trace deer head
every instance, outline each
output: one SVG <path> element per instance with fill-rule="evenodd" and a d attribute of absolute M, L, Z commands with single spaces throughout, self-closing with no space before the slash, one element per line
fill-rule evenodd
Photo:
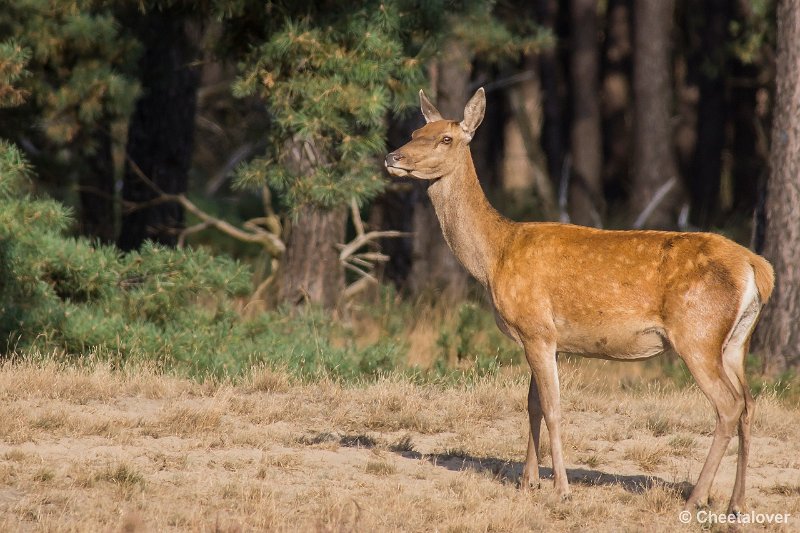
<path fill-rule="evenodd" d="M 410 142 L 386 156 L 385 165 L 390 174 L 400 177 L 411 177 L 424 180 L 436 180 L 456 171 L 460 163 L 468 154 L 469 150 L 468 146 L 483 118 L 486 104 L 484 89 L 480 88 L 465 106 L 464 119 L 459 122 L 444 119 L 421 89 L 419 94 L 421 110 L 427 124 L 414 132 Z"/>

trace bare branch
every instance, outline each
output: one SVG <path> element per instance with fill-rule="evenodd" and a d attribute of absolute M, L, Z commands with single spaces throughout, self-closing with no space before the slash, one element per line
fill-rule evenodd
<path fill-rule="evenodd" d="M 166 196 L 167 194 L 145 174 L 135 161 L 126 152 L 125 156 L 132 169 L 139 179 L 145 183 L 152 190 L 159 195 Z"/>
<path fill-rule="evenodd" d="M 205 196 L 213 196 L 220 189 L 230 175 L 234 168 L 241 162 L 249 157 L 257 148 L 255 144 L 251 142 L 247 142 L 238 148 L 233 152 L 225 163 L 214 175 L 208 182 L 205 188 Z"/>
<path fill-rule="evenodd" d="M 343 293 L 344 300 L 352 299 L 356 295 L 364 290 L 374 283 L 371 279 L 365 277 L 361 277 L 356 281 L 346 287 Z"/>
<path fill-rule="evenodd" d="M 138 165 L 126 154 L 127 159 L 137 177 L 155 192 L 160 197 L 144 203 L 152 205 L 154 201 L 160 203 L 170 201 L 177 202 L 207 225 L 216 229 L 240 241 L 261 244 L 272 257 L 282 256 L 285 251 L 285 244 L 278 236 L 263 230 L 253 233 L 242 230 L 225 221 L 208 214 L 199 208 L 183 194 L 170 194 L 166 193 L 148 177 L 144 173 Z"/>
<path fill-rule="evenodd" d="M 254 218 L 247 221 L 242 224 L 245 228 L 255 231 L 264 232 L 265 230 L 274 235 L 278 236 L 281 234 L 282 228 L 280 221 L 276 215 L 270 215 L 272 216 Z"/>
<path fill-rule="evenodd" d="M 352 219 L 356 232 L 358 236 L 364 235 L 365 231 L 364 225 L 355 198 L 351 198 L 350 202 L 350 206 Z"/>
<path fill-rule="evenodd" d="M 201 222 L 201 223 L 191 226 L 182 230 L 178 236 L 177 247 L 182 249 L 185 245 L 186 237 L 190 235 L 204 230 L 210 227 L 210 223 L 206 222 Z"/>
<path fill-rule="evenodd" d="M 357 237 L 342 247 L 339 257 L 341 261 L 345 261 L 349 257 L 358 249 L 374 240 L 381 238 L 391 238 L 408 236 L 408 232 L 403 232 L 391 230 L 384 231 L 371 231 Z"/>
<path fill-rule="evenodd" d="M 277 279 L 277 261 L 273 260 L 273 272 L 263 280 L 258 286 L 245 306 L 245 309 L 258 303 L 266 303 L 266 295 Z"/>
<path fill-rule="evenodd" d="M 222 232 L 241 241 L 248 242 L 259 243 L 273 256 L 281 256 L 285 251 L 285 245 L 281 239 L 273 234 L 262 230 L 261 232 L 255 233 L 250 233 L 242 230 L 225 221 L 212 216 L 206 213 L 200 209 L 183 195 L 167 195 L 175 198 L 185 209 Z"/>
<path fill-rule="evenodd" d="M 571 173 L 571 158 L 569 154 L 567 154 L 564 159 L 562 167 L 561 177 L 559 187 L 558 201 L 560 213 L 560 222 L 565 223 L 569 223 L 570 219 L 568 211 L 568 207 L 569 185 Z"/>
<path fill-rule="evenodd" d="M 369 269 L 371 269 L 375 266 L 370 262 L 357 256 L 350 256 L 346 261 L 351 264 L 360 266 Z"/>
<path fill-rule="evenodd" d="M 536 78 L 536 73 L 532 71 L 523 71 L 516 74 L 503 78 L 502 78 L 490 83 L 478 83 L 470 85 L 469 91 L 472 92 L 483 86 L 485 92 L 488 93 L 520 83 L 524 81 Z"/>
<path fill-rule="evenodd" d="M 390 257 L 379 252 L 370 252 L 356 253 L 358 249 L 372 243 L 376 240 L 382 238 L 402 237 L 408 235 L 404 232 L 394 231 L 374 231 L 366 232 L 355 198 L 351 198 L 350 205 L 351 215 L 357 236 L 347 244 L 337 245 L 340 249 L 339 259 L 345 268 L 357 273 L 360 277 L 357 281 L 349 285 L 344 292 L 345 298 L 349 298 L 366 288 L 369 283 L 378 283 L 378 279 L 372 274 L 375 268 L 375 263 L 388 261 Z"/>
<path fill-rule="evenodd" d="M 166 203 L 173 202 L 176 200 L 164 196 L 160 196 L 144 202 L 134 202 L 122 200 L 122 208 L 124 213 L 128 214 L 145 209 Z"/>
<path fill-rule="evenodd" d="M 370 261 L 375 261 L 384 262 L 389 260 L 391 258 L 387 255 L 383 254 L 379 252 L 366 252 L 364 253 L 356 254 L 351 257 L 356 257 Z"/>
<path fill-rule="evenodd" d="M 344 267 L 356 273 L 362 277 L 367 278 L 377 283 L 379 281 L 373 275 L 366 271 L 350 263 L 344 263 Z"/>
<path fill-rule="evenodd" d="M 675 176 L 673 176 L 658 188 L 650 201 L 638 216 L 633 224 L 634 229 L 641 229 L 645 224 L 655 210 L 674 186 L 677 185 L 677 180 Z"/>
<path fill-rule="evenodd" d="M 272 195 L 269 187 L 265 185 L 262 188 L 262 201 L 265 213 L 270 217 L 274 217 L 275 213 L 272 207 Z"/>

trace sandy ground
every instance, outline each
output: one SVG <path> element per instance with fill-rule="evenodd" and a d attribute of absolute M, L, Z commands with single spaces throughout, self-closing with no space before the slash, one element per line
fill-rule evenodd
<path fill-rule="evenodd" d="M 524 375 L 497 378 L 451 387 L 412 384 L 397 377 L 362 386 L 343 386 L 333 383 L 295 384 L 285 375 L 260 368 L 242 383 L 197 383 L 144 371 L 121 374 L 100 366 L 89 370 L 64 369 L 52 364 L 5 365 L 0 373 L 0 531 L 393 531 L 699 531 L 704 527 L 693 519 L 687 526 L 680 523 L 681 493 L 696 479 L 710 443 L 714 420 L 705 399 L 694 389 L 678 390 L 649 387 L 623 391 L 610 380 L 581 370 L 562 370 L 565 450 L 573 497 L 565 503 L 556 498 L 549 479 L 537 490 L 526 492 L 517 489 L 526 444 Z M 748 509 L 756 513 L 789 513 L 788 524 L 742 526 L 742 530 L 800 531 L 800 409 L 764 395 L 758 402 L 748 481 Z M 710 512 L 723 512 L 733 484 L 736 444 L 732 444 L 717 475 Z M 712 531 L 728 530 L 728 526 L 714 525 Z M 550 465 L 546 445 L 543 465 Z"/>

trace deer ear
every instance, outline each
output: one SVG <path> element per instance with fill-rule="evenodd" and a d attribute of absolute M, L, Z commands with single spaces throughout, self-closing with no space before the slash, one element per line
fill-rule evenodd
<path fill-rule="evenodd" d="M 422 90 L 420 90 L 419 94 L 421 111 L 427 123 L 443 120 L 443 118 L 439 112 L 426 96 Z"/>
<path fill-rule="evenodd" d="M 461 127 L 468 139 L 466 140 L 471 140 L 476 130 L 483 120 L 486 105 L 485 92 L 481 86 L 476 92 L 470 100 L 466 104 L 464 112 L 464 118 L 460 124 Z"/>

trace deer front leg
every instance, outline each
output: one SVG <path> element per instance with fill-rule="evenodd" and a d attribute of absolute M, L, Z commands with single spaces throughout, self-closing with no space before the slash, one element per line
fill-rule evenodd
<path fill-rule="evenodd" d="M 560 431 L 560 422 L 561 416 L 559 382 L 556 363 L 556 349 L 555 342 L 539 341 L 525 342 L 526 357 L 531 368 L 538 392 L 540 406 L 549 434 L 555 486 L 557 492 L 563 500 L 569 498 L 570 494 L 563 455 Z M 536 446 L 534 441 L 534 451 Z"/>
<path fill-rule="evenodd" d="M 539 393 L 535 378 L 532 373 L 531 378 L 528 396 L 529 434 L 525 464 L 520 482 L 520 488 L 524 490 L 531 488 L 539 488 L 540 484 L 539 469 L 539 451 L 541 423 L 543 414 L 539 397 Z"/>

